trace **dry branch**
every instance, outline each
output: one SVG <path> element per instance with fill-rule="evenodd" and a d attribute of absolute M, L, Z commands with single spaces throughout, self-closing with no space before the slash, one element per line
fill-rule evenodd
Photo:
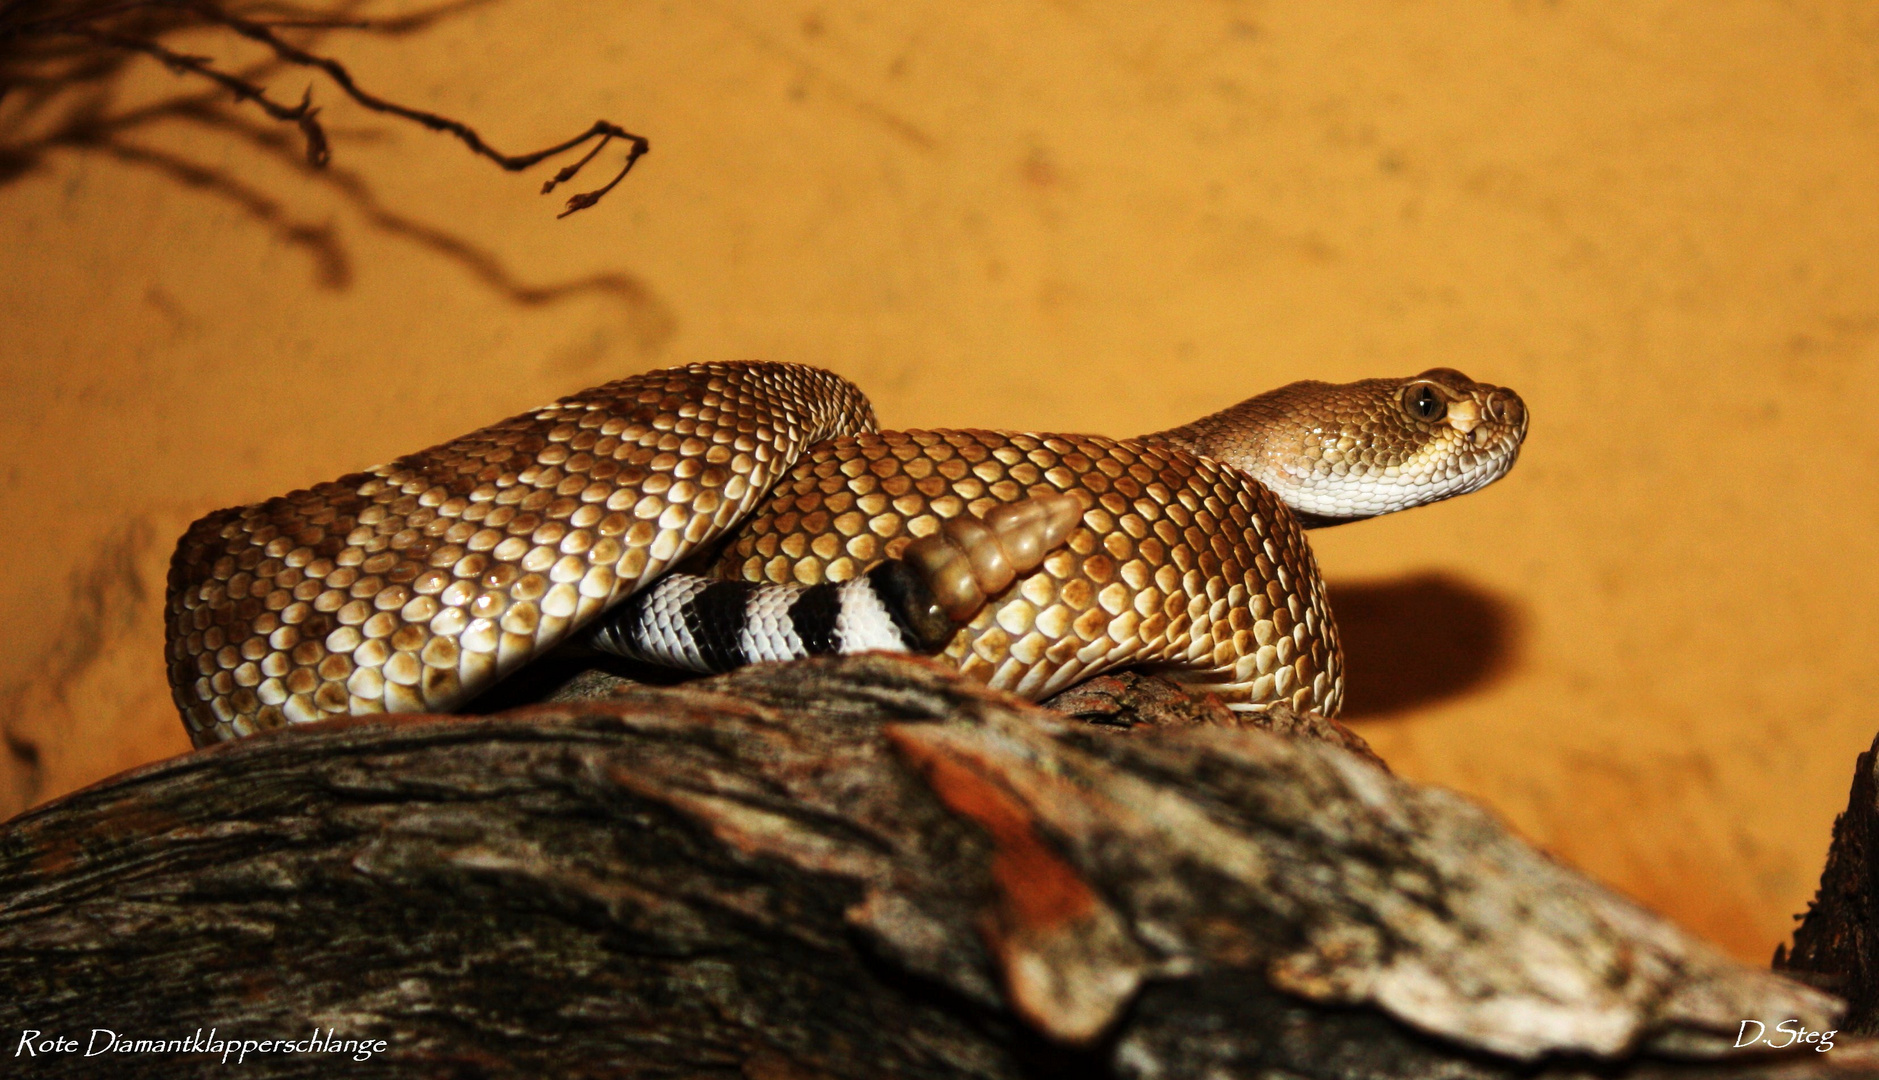
<path fill-rule="evenodd" d="M 347 1076 L 1154 1077 L 1879 1076 L 1864 1047 L 1769 1058 L 1727 1050 L 1742 1017 L 1799 1017 L 1812 1029 L 1833 1027 L 1834 999 L 1733 962 L 1531 850 L 1467 802 L 1408 784 L 1325 742 L 1203 725 L 1144 725 L 1125 734 L 1030 707 L 917 661 L 870 657 L 757 667 L 728 677 L 476 718 L 358 719 L 247 740 L 126 774 L 0 827 L 0 1031 L 112 1029 L 154 1039 L 214 1027 L 226 1037 L 301 1038 L 314 1027 L 389 1043 L 384 1055 L 343 1065 Z M 253 1076 L 330 1076 L 332 1062 L 280 1054 L 248 1058 Z M 138 1060 L 141 1076 L 197 1075 L 204 1057 Z M 91 1063 L 76 1055 L 37 1060 L 32 1076 L 87 1075 Z"/>
<path fill-rule="evenodd" d="M 521 171 L 592 142 L 588 152 L 543 183 L 543 195 L 571 179 L 616 138 L 627 143 L 627 152 L 619 171 L 602 187 L 570 196 L 559 218 L 593 206 L 623 180 L 650 147 L 647 139 L 603 118 L 575 136 L 531 153 L 509 154 L 493 148 L 473 126 L 451 117 L 401 104 L 364 89 L 344 63 L 282 37 L 282 29 L 409 31 L 463 5 L 451 4 L 422 15 L 381 23 L 344 17 L 356 4 L 343 5 L 340 14 L 290 6 L 283 15 L 261 18 L 215 0 L 138 0 L 108 4 L 75 0 L 5 0 L 0 3 L 0 101 L 17 87 L 38 90 L 23 110 L 28 117 L 46 108 L 64 92 L 100 83 L 119 71 L 112 54 L 150 56 L 181 75 L 206 81 L 230 93 L 237 102 L 251 103 L 274 120 L 300 129 L 307 164 L 320 169 L 330 161 L 330 142 L 308 87 L 296 105 L 279 100 L 260 80 L 272 67 L 245 72 L 229 71 L 212 57 L 178 51 L 163 42 L 163 37 L 195 27 L 219 28 L 265 48 L 280 65 L 316 70 L 359 106 L 453 136 L 473 153 L 508 171 Z M 0 173 L 17 173 L 31 167 L 43 153 L 57 146 L 95 144 L 110 137 L 114 126 L 95 115 L 101 102 L 81 102 L 68 121 L 37 137 L 9 140 L 0 126 Z"/>

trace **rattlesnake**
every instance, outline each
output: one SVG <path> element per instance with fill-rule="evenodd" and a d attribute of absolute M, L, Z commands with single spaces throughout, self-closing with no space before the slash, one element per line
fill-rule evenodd
<path fill-rule="evenodd" d="M 618 380 L 362 473 L 198 520 L 181 539 L 169 574 L 167 652 L 172 693 L 198 745 L 341 713 L 452 711 L 528 661 L 577 636 L 708 669 L 773 655 L 760 639 L 806 651 L 933 646 L 965 675 L 1036 700 L 1106 669 L 1147 664 L 1219 694 L 1231 707 L 1257 709 L 1278 701 L 1333 716 L 1342 700 L 1342 653 L 1304 528 L 1372 516 L 1478 489 L 1511 469 L 1528 424 L 1520 397 L 1446 369 L 1348 384 L 1294 383 L 1185 426 L 1134 439 L 968 430 L 876 432 L 872 408 L 856 387 L 828 371 L 781 363 L 693 364 Z M 915 574 L 899 560 L 917 537 L 950 535 L 969 564 L 988 539 L 977 518 L 1004 527 L 1052 531 L 975 610 L 954 610 L 965 625 L 923 639 L 906 617 L 906 605 L 960 604 L 938 539 L 914 549 Z M 879 597 L 860 583 L 883 578 L 882 563 L 916 594 Z M 715 641 L 647 639 L 702 630 Z M 600 634 L 592 626 L 634 594 Z"/>

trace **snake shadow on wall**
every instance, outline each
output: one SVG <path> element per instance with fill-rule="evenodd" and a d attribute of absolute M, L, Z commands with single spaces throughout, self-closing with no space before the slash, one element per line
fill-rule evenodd
<path fill-rule="evenodd" d="M 1329 581 L 1330 603 L 1343 642 L 1346 683 L 1341 720 L 1394 720 L 1428 706 L 1483 691 L 1511 673 L 1521 661 L 1525 624 L 1516 601 L 1449 573 L 1430 571 L 1383 579 Z M 543 700 L 584 671 L 594 669 L 649 685 L 670 686 L 695 678 L 694 674 L 615 657 L 565 656 L 532 665 L 466 706 L 462 712 L 487 715 Z"/>
<path fill-rule="evenodd" d="M 1518 663 L 1524 629 L 1518 609 L 1511 600 L 1461 578 L 1441 572 L 1425 572 L 1396 578 L 1366 581 L 1334 580 L 1328 583 L 1330 602 L 1345 650 L 1346 694 L 1342 720 L 1390 719 L 1447 699 L 1481 691 L 1510 672 Z"/>

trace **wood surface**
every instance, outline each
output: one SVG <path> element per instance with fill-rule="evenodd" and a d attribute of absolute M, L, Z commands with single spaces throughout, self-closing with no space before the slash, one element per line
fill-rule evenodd
<path fill-rule="evenodd" d="M 1110 686 L 1137 711 L 1094 724 L 980 689 L 920 660 L 867 657 L 766 666 L 673 688 L 642 687 L 485 716 L 355 719 L 251 738 L 126 773 L 9 822 L 0 840 L 0 1030 L 171 1038 L 214 1027 L 222 1037 L 385 1039 L 385 1052 L 343 1065 L 344 1076 L 1149 1077 L 1879 1076 L 1864 1046 L 1770 1057 L 1727 1050 L 1742 1017 L 1799 1018 L 1811 1029 L 1835 1028 L 1836 999 L 1736 962 L 1533 850 L 1464 799 L 1400 781 L 1307 722 L 1282 722 L 1286 735 L 1240 726 L 1168 687 Z M 242 1066 L 254 1077 L 327 1076 L 340 1066 L 314 1055 L 258 1054 Z M 137 1076 L 192 1076 L 219 1067 L 213 1057 L 141 1055 Z M 76 1053 L 35 1059 L 31 1076 L 95 1076 L 98 1062 Z"/>

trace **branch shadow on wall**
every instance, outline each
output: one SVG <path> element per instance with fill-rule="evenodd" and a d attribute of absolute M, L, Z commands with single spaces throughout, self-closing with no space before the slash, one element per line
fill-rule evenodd
<path fill-rule="evenodd" d="M 0 187 L 41 170 L 58 153 L 90 154 L 153 173 L 184 188 L 216 198 L 309 259 L 315 285 L 341 291 L 354 284 L 354 256 L 330 215 L 294 205 L 293 200 L 226 164 L 209 164 L 163 145 L 163 128 L 194 128 L 245 146 L 256 153 L 247 160 L 292 172 L 320 186 L 368 227 L 453 263 L 497 296 L 520 307 L 537 307 L 584 295 L 601 297 L 620 307 L 640 355 L 652 355 L 674 333 L 676 317 L 640 278 L 622 272 L 606 272 L 549 282 L 531 282 L 514 272 L 498 254 L 465 235 L 385 205 L 363 174 L 337 165 L 310 163 L 295 124 L 275 122 L 224 89 L 202 90 L 197 82 L 185 82 L 183 91 L 132 106 L 119 104 L 138 53 L 95 43 L 23 57 L 0 54 Z M 446 18 L 497 0 L 451 0 L 425 12 L 369 23 L 351 21 L 361 4 L 349 1 L 320 8 L 327 21 L 303 21 L 312 40 L 340 29 L 385 39 L 413 35 Z M 230 70 L 240 80 L 260 86 L 296 70 L 274 58 Z M 333 129 L 335 141 L 361 143 L 382 138 L 382 130 Z M 178 28 L 160 21 L 145 31 L 154 39 Z"/>
<path fill-rule="evenodd" d="M 1522 618 L 1514 602 L 1464 579 L 1443 573 L 1426 573 L 1378 581 L 1330 582 L 1330 603 L 1344 646 L 1346 662 L 1345 703 L 1339 718 L 1347 720 L 1390 719 L 1431 704 L 1481 691 L 1518 666 L 1523 638 Z"/>

